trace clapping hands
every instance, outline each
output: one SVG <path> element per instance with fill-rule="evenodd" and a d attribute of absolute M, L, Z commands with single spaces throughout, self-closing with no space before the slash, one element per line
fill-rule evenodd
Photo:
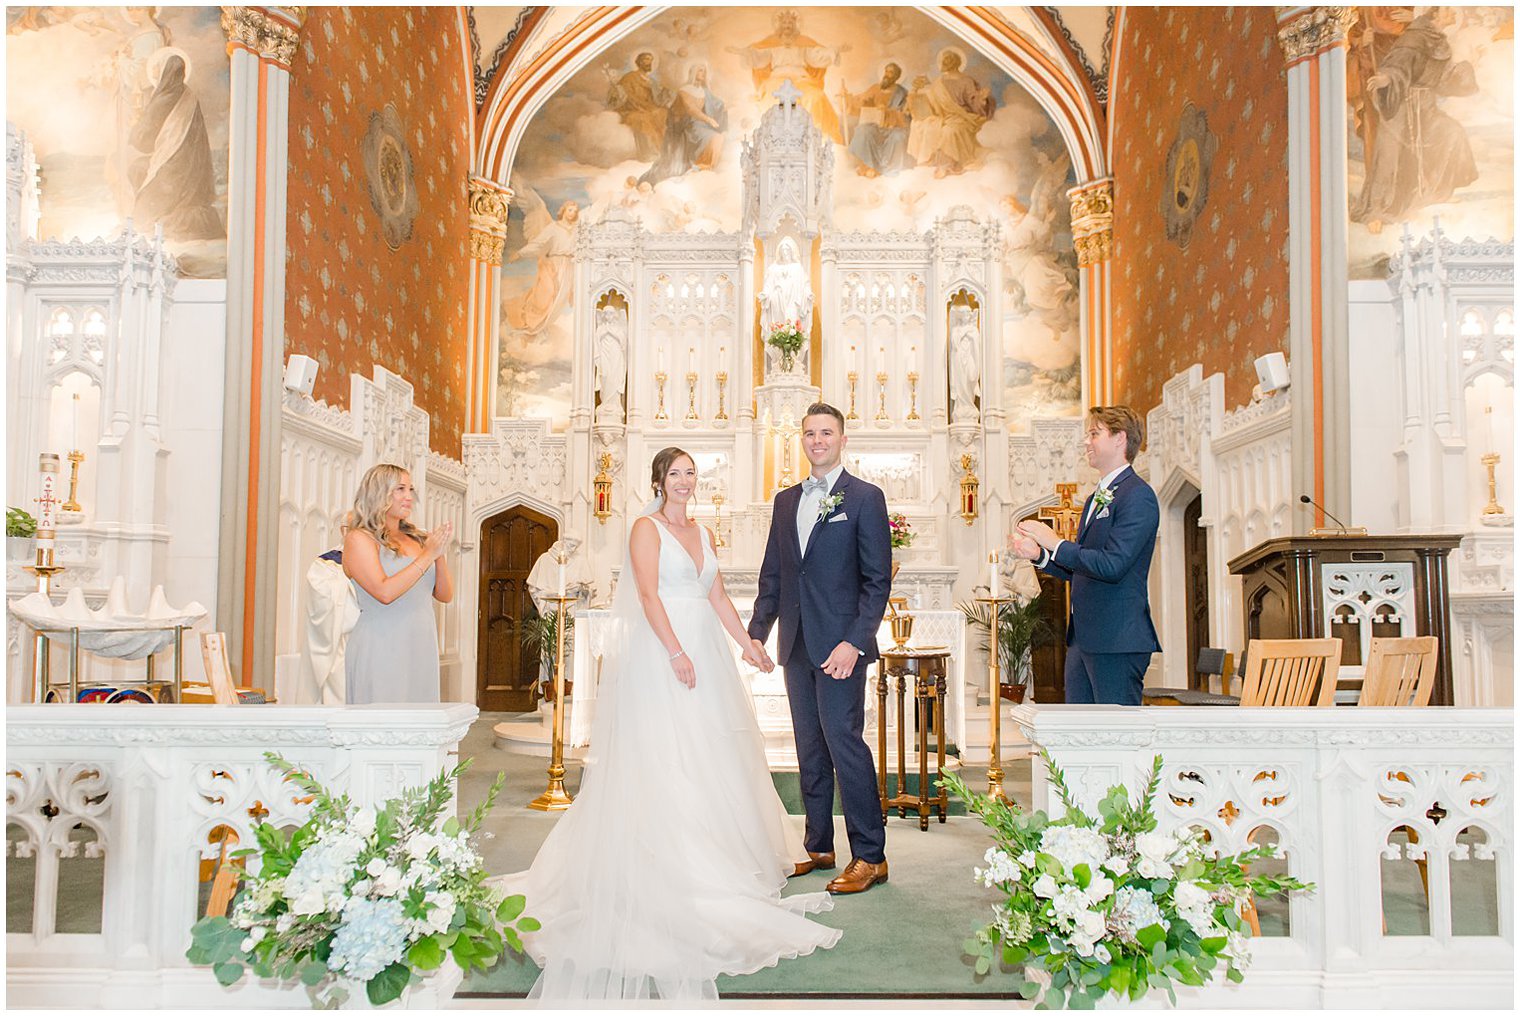
<path fill-rule="evenodd" d="M 765 673 L 770 673 L 775 669 L 775 665 L 769 656 L 763 644 L 757 639 L 751 639 L 749 645 L 745 648 L 741 658 L 747 663 Z"/>
<path fill-rule="evenodd" d="M 1009 549 L 1020 558 L 1031 561 L 1036 561 L 1041 557 L 1042 547 L 1032 539 L 1021 532 L 1017 531 L 1009 535 L 1008 540 Z"/>

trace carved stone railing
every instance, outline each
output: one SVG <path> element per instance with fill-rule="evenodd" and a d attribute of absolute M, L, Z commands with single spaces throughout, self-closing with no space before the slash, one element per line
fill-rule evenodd
<path fill-rule="evenodd" d="M 1275 921 L 1262 917 L 1264 936 L 1254 941 L 1254 961 L 1243 985 L 1222 984 L 1178 991 L 1180 1006 L 1332 1008 L 1504 1007 L 1512 1000 L 1514 948 L 1513 711 L 1500 709 L 1332 708 L 1272 709 L 1025 706 L 1013 709 L 1013 720 L 1031 742 L 1047 748 L 1085 808 L 1091 811 L 1111 784 L 1140 785 L 1157 753 L 1165 758 L 1156 810 L 1161 832 L 1185 825 L 1203 827 L 1217 848 L 1231 854 L 1266 838 L 1278 843 L 1291 873 L 1318 886 L 1315 894 L 1294 896 Z M 1036 761 L 1033 805 L 1057 814 L 1063 809 Z"/>
<path fill-rule="evenodd" d="M 150 706 L 132 709 L 82 704 L 12 706 L 7 712 L 7 875 L 12 889 L 30 874 L 32 919 L 8 925 L 6 987 L 12 1006 L 52 1007 L 64 999 L 81 1008 L 309 1007 L 307 995 L 245 978 L 235 989 L 220 988 L 209 969 L 191 967 L 183 956 L 202 906 L 198 895 L 203 862 L 216 863 L 229 830 L 235 845 L 252 845 L 255 821 L 300 824 L 310 803 L 266 765 L 262 753 L 274 750 L 311 771 L 331 789 L 362 803 L 383 800 L 434 777 L 447 766 L 478 710 L 463 704 L 406 707 Z M 60 885 L 69 903 L 59 907 Z"/>

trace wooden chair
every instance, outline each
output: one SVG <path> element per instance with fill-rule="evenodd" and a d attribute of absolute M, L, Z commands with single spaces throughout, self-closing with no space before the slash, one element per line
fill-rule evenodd
<path fill-rule="evenodd" d="M 1241 706 L 1330 706 L 1333 702 L 1343 643 L 1337 638 L 1294 640 L 1250 640 L 1247 649 L 1248 661 L 1241 691 Z"/>
<path fill-rule="evenodd" d="M 1439 639 L 1434 636 L 1400 638 L 1372 638 L 1358 705 L 1380 707 L 1427 706 L 1432 695 Z"/>

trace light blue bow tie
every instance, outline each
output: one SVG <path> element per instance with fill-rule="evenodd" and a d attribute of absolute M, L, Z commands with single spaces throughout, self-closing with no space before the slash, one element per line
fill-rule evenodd
<path fill-rule="evenodd" d="M 826 493 L 828 488 L 827 478 L 823 479 L 810 477 L 803 482 L 803 490 L 805 494 L 815 492 Z"/>

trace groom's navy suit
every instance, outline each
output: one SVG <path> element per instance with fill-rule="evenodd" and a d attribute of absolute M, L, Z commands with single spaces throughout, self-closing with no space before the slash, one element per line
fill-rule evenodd
<path fill-rule="evenodd" d="M 1128 466 L 1109 485 L 1113 500 L 1105 509 L 1092 506 L 1097 491 L 1087 499 L 1076 540 L 1059 543 L 1054 555 L 1041 555 L 1039 568 L 1070 583 L 1070 617 L 1067 629 L 1066 702 L 1140 705 L 1144 673 L 1153 653 L 1160 650 L 1148 603 L 1148 578 L 1159 525 L 1159 504 L 1151 487 Z"/>
<path fill-rule="evenodd" d="M 779 620 L 778 659 L 783 664 L 799 759 L 799 774 L 806 815 L 805 849 L 816 854 L 833 852 L 833 804 L 836 773 L 853 858 L 873 863 L 884 862 L 885 833 L 872 756 L 863 739 L 865 680 L 868 665 L 878 659 L 877 634 L 885 612 L 890 589 L 891 551 L 885 496 L 879 487 L 841 471 L 830 492 L 841 496 L 841 503 L 813 525 L 805 554 L 801 548 L 797 517 L 803 489 L 800 483 L 777 494 L 748 634 L 763 642 Z M 819 668 L 842 640 L 862 651 L 849 678 L 831 678 Z"/>

